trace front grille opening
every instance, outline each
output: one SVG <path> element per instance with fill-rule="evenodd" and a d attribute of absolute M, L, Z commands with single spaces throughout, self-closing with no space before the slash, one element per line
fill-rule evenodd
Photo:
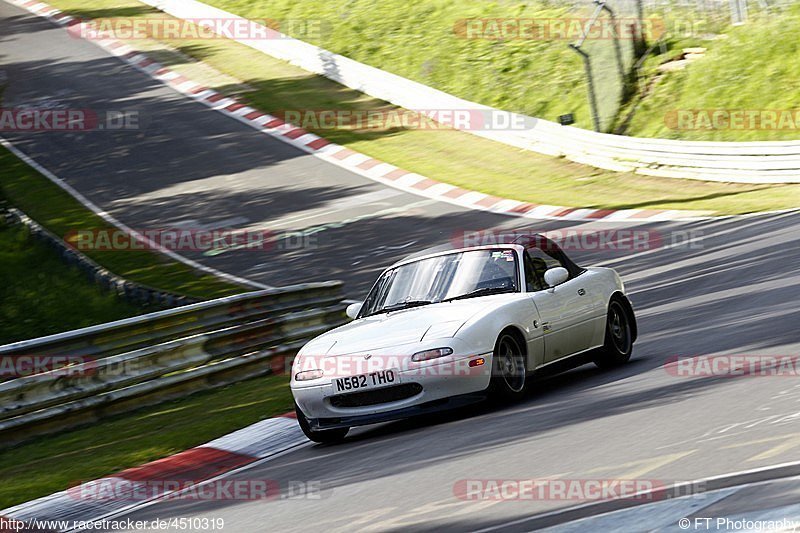
<path fill-rule="evenodd" d="M 406 383 L 373 390 L 336 395 L 330 397 L 330 402 L 333 407 L 360 407 L 403 400 L 414 396 L 422 392 L 422 386 L 417 383 Z"/>

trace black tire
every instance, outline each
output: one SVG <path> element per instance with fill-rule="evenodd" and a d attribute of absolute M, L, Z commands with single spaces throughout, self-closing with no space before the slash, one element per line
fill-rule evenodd
<path fill-rule="evenodd" d="M 632 319 L 626 307 L 619 299 L 615 298 L 610 301 L 608 310 L 604 345 L 598 354 L 594 359 L 594 363 L 601 368 L 612 368 L 625 363 L 630 359 L 633 347 L 633 340 Z"/>
<path fill-rule="evenodd" d="M 498 337 L 493 354 L 493 367 L 491 382 L 489 389 L 491 398 L 504 401 L 516 401 L 524 396 L 527 383 L 527 355 L 518 337 L 506 331 Z"/>
<path fill-rule="evenodd" d="M 322 430 L 312 430 L 307 418 L 302 412 L 299 407 L 295 403 L 295 410 L 297 419 L 303 433 L 312 441 L 320 443 L 334 443 L 343 440 L 349 431 L 350 428 L 338 428 Z"/>

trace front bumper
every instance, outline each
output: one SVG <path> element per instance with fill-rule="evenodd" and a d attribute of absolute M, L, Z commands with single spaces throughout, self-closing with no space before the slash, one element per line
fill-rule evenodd
<path fill-rule="evenodd" d="M 425 403 L 372 414 L 326 418 L 308 418 L 309 424 L 313 430 L 319 430 L 360 426 L 403 419 L 425 414 L 429 414 L 464 406 L 479 402 L 485 399 L 485 395 L 481 392 L 473 392 L 443 399 L 430 401 Z"/>
<path fill-rule="evenodd" d="M 488 387 L 491 377 L 492 353 L 457 358 L 444 362 L 438 362 L 413 369 L 399 370 L 399 383 L 389 387 L 369 389 L 367 393 L 373 395 L 372 403 L 361 405 L 362 401 L 342 401 L 352 399 L 362 392 L 355 392 L 336 394 L 332 379 L 319 384 L 299 386 L 292 385 L 292 391 L 295 401 L 313 429 L 323 429 L 364 425 L 398 419 L 460 406 L 473 402 L 483 397 L 480 393 Z M 483 358 L 486 362 L 480 366 L 470 367 L 468 361 Z"/>

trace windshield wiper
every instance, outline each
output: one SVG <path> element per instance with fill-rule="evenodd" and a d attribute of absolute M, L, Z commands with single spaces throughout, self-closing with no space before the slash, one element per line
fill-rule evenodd
<path fill-rule="evenodd" d="M 382 308 L 380 312 L 388 312 L 426 305 L 433 303 L 432 301 L 426 300 L 409 300 L 407 301 L 399 302 Z"/>
<path fill-rule="evenodd" d="M 443 302 L 482 296 L 496 294 L 511 292 L 515 292 L 515 289 L 510 287 L 483 287 L 464 294 L 440 300 Z"/>
<path fill-rule="evenodd" d="M 426 305 L 434 303 L 432 301 L 424 300 L 409 300 L 386 306 L 366 316 L 370 316 L 401 310 L 409 308 L 417 307 Z"/>

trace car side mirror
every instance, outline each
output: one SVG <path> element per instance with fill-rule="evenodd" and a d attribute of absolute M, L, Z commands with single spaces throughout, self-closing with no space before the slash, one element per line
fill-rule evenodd
<path fill-rule="evenodd" d="M 549 269 L 545 271 L 544 275 L 544 279 L 548 286 L 552 289 L 556 286 L 563 283 L 567 280 L 569 276 L 569 272 L 565 268 L 561 267 L 555 267 Z"/>
<path fill-rule="evenodd" d="M 359 302 L 348 305 L 346 309 L 346 314 L 349 318 L 354 319 L 357 317 L 363 305 L 363 302 Z"/>

